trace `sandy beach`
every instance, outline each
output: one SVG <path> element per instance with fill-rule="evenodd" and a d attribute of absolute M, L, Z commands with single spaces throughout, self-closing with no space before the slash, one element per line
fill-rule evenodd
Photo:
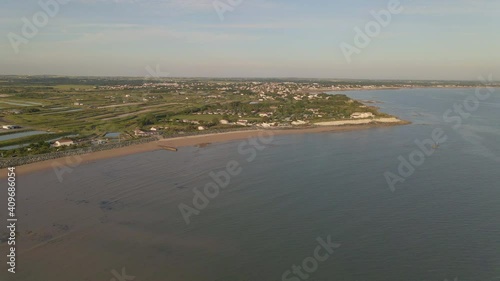
<path fill-rule="evenodd" d="M 66 166 L 71 167 L 96 161 L 111 158 L 165 149 L 164 147 L 173 147 L 175 148 L 193 146 L 206 146 L 207 144 L 227 142 L 240 140 L 257 137 L 263 132 L 274 135 L 286 135 L 311 133 L 334 132 L 361 130 L 372 128 L 409 124 L 409 122 L 400 120 L 395 118 L 391 118 L 387 122 L 380 120 L 376 123 L 359 120 L 352 120 L 356 122 L 337 121 L 324 123 L 320 124 L 316 127 L 311 127 L 292 129 L 262 129 L 238 131 L 222 133 L 170 138 L 142 144 L 133 145 L 116 149 L 94 152 L 77 156 L 71 156 L 28 164 L 16 167 L 16 171 L 18 175 L 28 174 L 33 172 L 46 170 Z M 5 168 L 0 170 L 0 178 L 5 178 L 7 174 L 7 169 Z"/>
<path fill-rule="evenodd" d="M 369 119 L 349 120 L 336 121 L 322 122 L 315 123 L 316 126 L 338 126 L 357 125 L 363 125 L 370 124 L 374 122 L 385 123 L 394 123 L 396 124 L 401 122 L 402 121 L 398 119 L 393 117 L 391 118 L 387 118 Z"/>

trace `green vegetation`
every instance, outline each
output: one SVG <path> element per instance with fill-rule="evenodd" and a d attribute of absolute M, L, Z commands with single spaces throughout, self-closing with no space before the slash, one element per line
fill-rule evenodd
<path fill-rule="evenodd" d="M 46 152 L 52 149 L 47 141 L 73 133 L 78 135 L 79 146 L 90 145 L 100 141 L 107 132 L 120 132 L 122 140 L 135 138 L 149 134 L 162 134 L 170 136 L 182 133 L 198 131 L 225 130 L 246 127 L 290 127 L 296 124 L 312 124 L 316 122 L 349 119 L 353 113 L 371 113 L 375 117 L 388 117 L 388 115 L 378 112 L 377 108 L 367 106 L 342 94 L 326 93 L 341 90 L 410 87 L 455 86 L 478 86 L 472 82 L 402 81 L 349 81 L 298 79 L 285 81 L 277 79 L 162 79 L 116 78 L 62 77 L 26 77 L 6 76 L 0 78 L 0 120 L 2 124 L 13 124 L 22 126 L 23 130 L 1 131 L 0 135 L 4 135 L 33 130 L 44 130 L 53 134 L 31 136 L 0 142 L 0 147 L 22 144 L 30 144 L 30 146 L 12 152 L 5 152 L 4 155 L 22 155 Z M 144 133 L 133 133 L 137 129 L 141 129 Z M 154 126 L 154 131 L 149 131 Z"/>
<path fill-rule="evenodd" d="M 0 147 L 10 146 L 15 145 L 31 143 L 45 142 L 50 140 L 55 139 L 69 135 L 71 134 L 69 133 L 59 133 L 55 134 L 45 134 L 29 136 L 19 138 L 10 140 L 0 141 Z"/>

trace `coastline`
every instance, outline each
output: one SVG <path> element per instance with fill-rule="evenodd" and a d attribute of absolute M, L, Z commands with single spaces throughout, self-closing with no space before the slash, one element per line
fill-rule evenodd
<path fill-rule="evenodd" d="M 350 123 L 345 122 L 337 124 L 329 122 L 331 124 L 317 124 L 313 127 L 308 127 L 288 129 L 260 129 L 198 135 L 163 139 L 156 141 L 108 150 L 93 152 L 77 156 L 70 156 L 32 163 L 16 167 L 16 174 L 21 175 L 52 169 L 55 167 L 75 166 L 77 161 L 79 165 L 86 164 L 101 160 L 166 149 L 163 147 L 172 147 L 177 148 L 195 146 L 203 146 L 214 143 L 222 143 L 258 137 L 261 132 L 266 132 L 275 135 L 289 135 L 330 132 L 340 132 L 362 130 L 374 128 L 404 125 L 412 123 L 394 118 L 387 122 L 380 120 L 377 122 L 373 120 L 352 120 L 358 122 Z M 7 174 L 7 168 L 0 169 L 0 178 L 5 178 Z"/>
<path fill-rule="evenodd" d="M 356 91 L 368 91 L 391 90 L 400 90 L 423 89 L 466 89 L 482 87 L 484 88 L 488 87 L 493 88 L 500 88 L 500 86 L 490 86 L 486 85 L 478 86 L 467 86 L 461 85 L 459 86 L 442 86 L 444 87 L 436 86 L 423 86 L 401 87 L 403 86 L 393 87 L 388 86 L 386 87 L 360 88 L 342 88 L 338 89 L 324 88 L 312 89 L 304 90 L 303 93 L 319 93 L 323 92 L 334 93 L 338 93 Z"/>

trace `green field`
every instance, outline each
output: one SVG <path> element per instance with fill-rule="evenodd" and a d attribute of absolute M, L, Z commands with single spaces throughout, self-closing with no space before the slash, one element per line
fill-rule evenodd
<path fill-rule="evenodd" d="M 54 134 L 26 137 L 0 142 L 0 147 L 21 144 L 43 143 L 58 136 L 77 134 L 79 143 L 87 144 L 101 137 L 108 132 L 122 132 L 124 138 L 136 138 L 133 133 L 137 127 L 146 131 L 153 126 L 164 128 L 166 135 L 198 130 L 199 125 L 203 125 L 206 130 L 220 130 L 242 127 L 234 123 L 239 120 L 247 120 L 250 127 L 264 122 L 276 125 L 290 126 L 291 121 L 302 120 L 310 122 L 345 119 L 355 112 L 371 112 L 378 116 L 383 116 L 375 108 L 367 107 L 342 95 L 330 95 L 319 92 L 311 96 L 304 88 L 313 87 L 330 87 L 338 82 L 305 81 L 285 82 L 272 80 L 254 81 L 190 79 L 173 79 L 158 81 L 145 81 L 140 79 L 126 78 L 21 77 L 11 78 L 0 84 L 0 123 L 5 124 L 13 124 L 22 126 L 24 130 L 43 130 Z M 25 155 L 29 150 L 16 150 L 15 154 Z M 228 120 L 230 124 L 225 126 L 218 122 L 223 119 Z M 37 146 L 30 149 L 42 149 Z M 43 151 L 50 149 L 43 146 Z M 5 135 L 11 132 L 0 132 Z"/>

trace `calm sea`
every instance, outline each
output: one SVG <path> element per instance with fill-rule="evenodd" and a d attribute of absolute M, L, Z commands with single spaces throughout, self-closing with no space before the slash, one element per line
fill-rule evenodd
<path fill-rule="evenodd" d="M 18 266 L 16 275 L 7 275 L 5 268 L 0 273 L 0 280 L 43 281 L 240 281 L 292 280 L 345 281 L 418 281 L 469 280 L 500 281 L 500 92 L 474 100 L 475 89 L 418 89 L 405 90 L 349 92 L 345 94 L 357 99 L 374 101 L 383 111 L 413 122 L 407 126 L 387 127 L 348 132 L 277 136 L 270 144 L 255 140 L 255 146 L 243 141 L 184 148 L 177 152 L 159 151 L 100 161 L 65 170 L 59 179 L 54 171 L 35 173 L 18 179 L 19 228 Z M 238 163 L 241 173 L 231 177 L 230 183 L 186 224 L 179 209 L 181 202 L 192 207 L 195 190 L 202 191 L 206 185 L 213 182 L 210 173 L 224 171 L 228 163 Z M 436 129 L 446 137 L 430 156 L 421 153 L 415 142 L 430 139 Z M 323 262 L 313 257 L 320 238 L 340 244 Z M 402 177 L 398 170 L 402 158 L 413 166 L 413 174 Z M 384 175 L 388 172 L 405 179 L 396 183 L 393 193 Z M 411 153 L 425 157 L 413 165 L 408 160 Z M 294 265 L 301 267 L 301 273 L 293 273 Z M 0 248 L 5 258 L 5 242 Z M 322 249 L 319 253 L 324 257 L 327 252 Z M 123 272 L 129 276 L 117 278 Z M 303 268 L 304 260 L 309 271 Z"/>

